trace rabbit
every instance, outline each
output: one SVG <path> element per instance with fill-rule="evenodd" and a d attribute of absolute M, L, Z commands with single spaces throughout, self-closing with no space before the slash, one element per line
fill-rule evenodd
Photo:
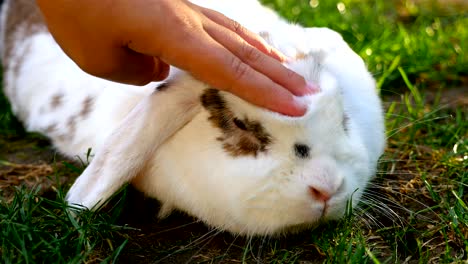
<path fill-rule="evenodd" d="M 88 149 L 92 148 L 93 156 L 89 165 L 73 184 L 66 197 L 67 202 L 95 210 L 125 184 L 130 183 L 146 195 L 161 201 L 160 217 L 165 217 L 175 210 L 180 210 L 199 219 L 211 227 L 241 235 L 276 235 L 315 226 L 321 222 L 343 218 L 348 203 L 355 207 L 373 175 L 386 144 L 382 106 L 374 80 L 363 61 L 347 44 L 338 33 L 327 28 L 308 28 L 287 22 L 255 0 L 198 0 L 193 2 L 225 14 L 259 35 L 290 58 L 284 65 L 318 86 L 320 91 L 297 98 L 307 105 L 307 112 L 301 117 L 285 116 L 253 105 L 230 93 L 218 90 L 194 78 L 188 73 L 173 67 L 167 80 L 139 87 L 106 81 L 86 74 L 65 55 L 48 32 L 40 13 L 33 0 L 7 0 L 2 10 L 0 35 L 4 70 L 4 92 L 10 101 L 13 111 L 29 131 L 35 131 L 48 136 L 56 149 L 67 156 L 84 158 Z"/>

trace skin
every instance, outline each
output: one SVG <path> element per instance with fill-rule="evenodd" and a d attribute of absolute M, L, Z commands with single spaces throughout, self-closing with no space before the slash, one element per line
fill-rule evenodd
<path fill-rule="evenodd" d="M 90 74 L 110 80 L 130 84 L 141 85 L 165 79 L 169 72 L 169 64 L 190 72 L 196 78 L 218 89 L 230 92 L 256 105 L 290 116 L 301 116 L 306 112 L 306 106 L 296 97 L 315 92 L 317 88 L 305 81 L 303 77 L 281 65 L 287 58 L 269 45 L 259 36 L 249 31 L 236 22 L 215 11 L 201 7 L 184 0 L 37 0 L 50 31 L 65 53 L 82 69 Z"/>

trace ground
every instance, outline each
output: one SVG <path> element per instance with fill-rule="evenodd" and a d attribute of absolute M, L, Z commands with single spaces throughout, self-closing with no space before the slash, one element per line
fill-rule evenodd
<path fill-rule="evenodd" d="M 467 263 L 468 259 L 468 101 L 468 60 L 466 54 L 468 43 L 467 3 L 463 1 L 369 1 L 303 1 L 274 0 L 266 1 L 287 18 L 308 25 L 331 27 L 339 32 L 364 59 L 375 76 L 382 94 L 386 112 L 388 145 L 375 178 L 368 188 L 364 203 L 342 221 L 324 224 L 312 230 L 277 238 L 265 237 L 246 238 L 218 232 L 181 213 L 176 213 L 163 220 L 156 219 L 158 202 L 145 198 L 130 187 L 125 188 L 99 213 L 84 212 L 77 218 L 72 217 L 63 202 L 63 195 L 85 166 L 86 161 L 72 161 L 56 153 L 48 140 L 40 135 L 26 133 L 10 113 L 5 98 L 0 97 L 0 254 L 4 263 L 93 263 L 108 262 L 131 263 L 390 263 Z"/>

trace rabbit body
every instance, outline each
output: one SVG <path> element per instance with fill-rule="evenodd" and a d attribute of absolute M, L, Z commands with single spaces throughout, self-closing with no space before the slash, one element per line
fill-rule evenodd
<path fill-rule="evenodd" d="M 268 42 L 293 59 L 285 65 L 320 87 L 320 92 L 302 97 L 309 107 L 303 117 L 289 117 L 258 108 L 229 93 L 218 91 L 173 67 L 164 89 L 154 89 L 161 84 L 152 83 L 142 88 L 110 82 L 93 77 L 81 71 L 61 50 L 48 32 L 33 0 L 10 0 L 5 3 L 2 12 L 2 29 L 0 33 L 4 71 L 4 91 L 10 101 L 14 112 L 30 131 L 36 131 L 47 135 L 59 151 L 71 157 L 84 156 L 90 147 L 95 155 L 94 159 L 68 192 L 67 200 L 90 208 L 103 202 L 125 183 L 130 182 L 147 195 L 158 199 L 162 203 L 161 216 L 167 215 L 172 209 L 179 209 L 199 218 L 210 226 L 240 234 L 275 234 L 313 225 L 323 220 L 338 219 L 344 215 L 347 201 L 357 204 L 365 187 L 376 171 L 377 162 L 383 151 L 385 144 L 383 113 L 374 82 L 361 58 L 351 50 L 338 33 L 325 28 L 306 28 L 285 22 L 273 12 L 253 0 L 198 0 L 192 2 L 216 10 L 236 20 L 251 30 L 260 34 Z M 13 21 L 20 14 L 24 17 L 21 21 Z"/>

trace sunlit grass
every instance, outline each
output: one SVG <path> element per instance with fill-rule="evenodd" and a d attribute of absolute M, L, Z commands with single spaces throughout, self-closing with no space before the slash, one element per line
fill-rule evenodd
<path fill-rule="evenodd" d="M 374 73 L 380 85 L 386 90 L 393 91 L 393 86 L 401 86 L 402 80 L 400 74 L 392 64 L 396 62 L 416 84 L 423 84 L 429 82 L 433 85 L 455 85 L 467 82 L 468 62 L 468 56 L 464 48 L 468 46 L 468 24 L 467 9 L 463 10 L 455 8 L 441 9 L 449 4 L 444 1 L 439 1 L 443 4 L 436 5 L 434 1 L 419 1 L 426 4 L 416 5 L 411 1 L 355 0 L 331 1 L 318 0 L 304 1 L 280 0 L 264 0 L 291 21 L 312 27 L 328 27 L 341 33 L 344 38 L 357 53 L 362 56 L 368 65 L 370 71 Z M 468 4 L 463 5 L 468 8 Z"/>

